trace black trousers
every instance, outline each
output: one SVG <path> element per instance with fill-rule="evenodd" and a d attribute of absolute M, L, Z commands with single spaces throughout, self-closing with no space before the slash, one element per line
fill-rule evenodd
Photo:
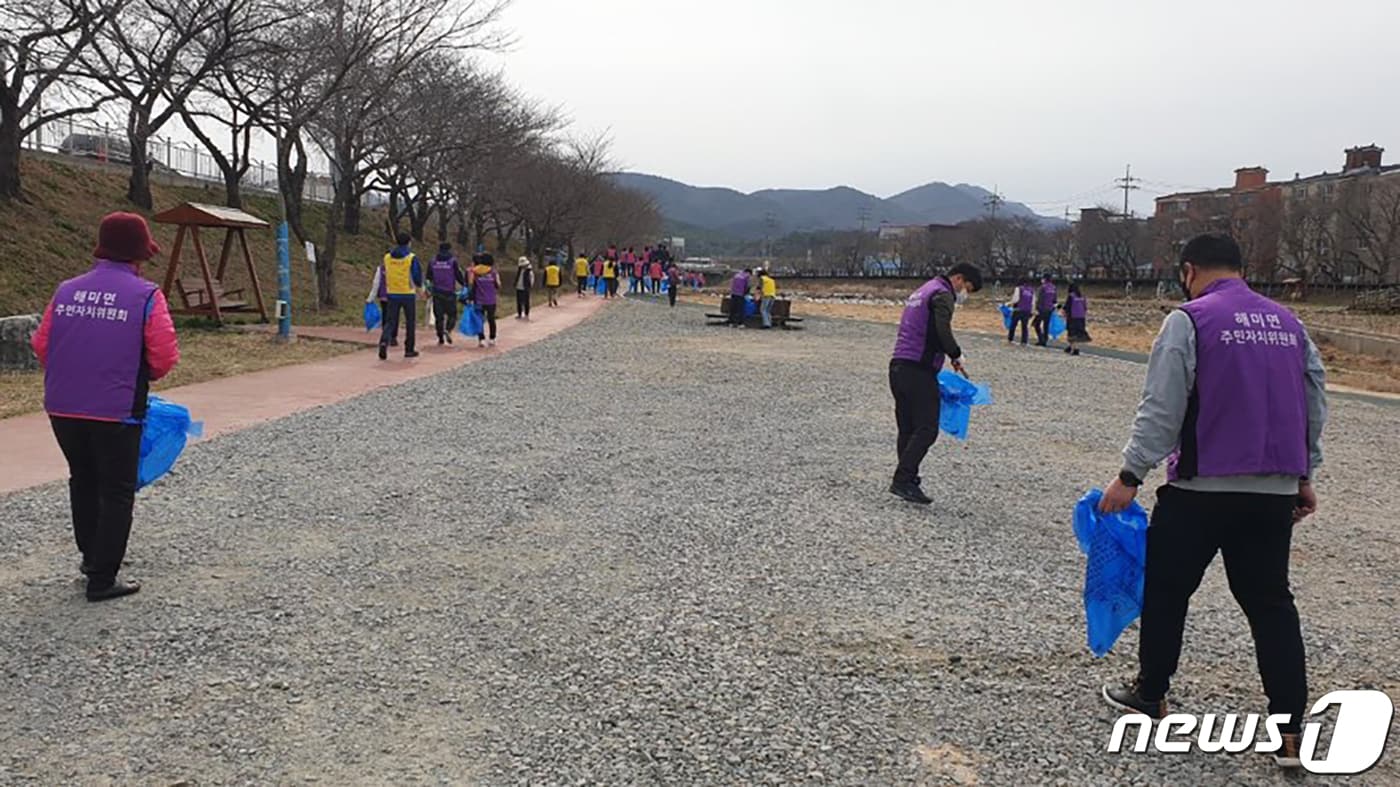
<path fill-rule="evenodd" d="M 70 501 L 76 545 L 90 569 L 88 586 L 101 589 L 114 583 L 126 551 L 131 527 L 142 431 L 141 425 L 91 421 L 51 416 L 52 429 L 69 466 Z"/>
<path fill-rule="evenodd" d="M 576 277 L 577 290 L 577 294 L 581 295 L 585 293 L 587 286 L 587 277 Z"/>
<path fill-rule="evenodd" d="M 744 314 L 745 298 L 741 295 L 730 295 L 730 304 L 729 319 L 730 323 L 737 325 L 742 325 L 744 321 Z"/>
<path fill-rule="evenodd" d="M 489 338 L 495 340 L 497 336 L 497 304 L 477 304 L 483 315 L 483 331 L 479 335 L 479 339 L 488 339 L 487 332 L 489 328 Z"/>
<path fill-rule="evenodd" d="M 528 317 L 530 312 L 530 291 L 516 289 L 516 296 L 517 317 Z"/>
<path fill-rule="evenodd" d="M 1037 344 L 1040 346 L 1047 346 L 1049 338 L 1049 326 L 1053 312 L 1038 312 L 1032 324 L 1037 338 Z"/>
<path fill-rule="evenodd" d="M 676 305 L 679 287 L 677 284 L 671 284 L 668 289 L 669 306 L 673 307 Z"/>
<path fill-rule="evenodd" d="M 453 331 L 457 325 L 458 303 L 455 294 L 450 293 L 446 294 L 434 292 L 433 297 L 434 319 L 437 338 L 442 339 Z"/>
<path fill-rule="evenodd" d="M 890 366 L 890 386 L 895 402 L 895 412 L 898 434 L 897 445 L 898 463 L 894 478 L 895 482 L 914 482 L 919 479 L 921 463 L 937 439 L 941 404 L 935 370 L 908 361 L 892 360 Z"/>
<path fill-rule="evenodd" d="M 618 291 L 618 278 L 610 278 L 605 280 L 606 284 L 606 292 L 609 297 L 617 297 Z"/>
<path fill-rule="evenodd" d="M 1222 554 L 1230 590 L 1247 617 L 1255 645 L 1257 664 L 1271 713 L 1291 714 L 1291 723 L 1282 729 L 1296 732 L 1307 701 L 1305 656 L 1298 615 L 1289 586 L 1288 575 L 1294 496 L 1194 492 L 1168 486 L 1160 489 L 1148 534 L 1143 610 L 1141 618 L 1139 653 L 1142 696 L 1152 700 L 1165 696 L 1178 665 L 1189 601 L 1217 552 Z"/>
<path fill-rule="evenodd" d="M 1021 332 L 1021 343 L 1024 345 L 1028 343 L 1028 326 L 1030 319 L 1030 313 L 1015 311 L 1012 314 L 1012 325 L 1008 332 L 1008 342 L 1014 342 L 1014 338 L 1017 326 L 1019 325 Z"/>
<path fill-rule="evenodd" d="M 397 335 L 401 313 L 405 322 L 405 339 L 404 346 L 405 352 L 414 352 L 416 340 L 416 299 L 411 297 L 400 298 L 396 297 L 390 297 L 387 302 L 383 317 L 383 331 L 381 335 L 380 346 L 387 347 L 392 339 Z"/>

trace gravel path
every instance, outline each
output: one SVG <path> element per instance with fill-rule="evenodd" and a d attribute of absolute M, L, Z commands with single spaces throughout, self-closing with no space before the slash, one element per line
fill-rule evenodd
<path fill-rule="evenodd" d="M 939 441 L 924 469 L 936 508 L 909 507 L 884 492 L 893 463 L 893 421 L 885 371 L 892 327 L 816 320 L 800 333 L 704 328 L 698 309 L 621 302 L 573 330 L 496 359 L 192 447 L 175 475 L 140 497 L 128 573 L 146 584 L 140 596 L 102 606 L 82 601 L 60 484 L 0 499 L 0 783 L 576 783 L 1284 783 L 1264 756 L 1104 754 L 1113 716 L 1097 699 L 1098 685 L 1134 669 L 1135 630 L 1108 659 L 1093 661 L 1085 646 L 1080 601 L 1082 566 L 1067 520 L 1082 490 L 1114 474 L 1143 367 L 969 340 L 969 370 L 992 385 L 999 403 L 975 414 L 969 444 Z M 1345 399 L 1334 403 L 1322 512 L 1298 532 L 1294 569 L 1315 691 L 1377 686 L 1400 698 L 1399 544 L 1392 524 L 1400 475 L 1393 458 L 1397 409 Z M 1192 610 L 1176 700 L 1189 711 L 1263 710 L 1248 632 L 1215 564 Z M 1367 781 L 1400 780 L 1395 745 Z"/>

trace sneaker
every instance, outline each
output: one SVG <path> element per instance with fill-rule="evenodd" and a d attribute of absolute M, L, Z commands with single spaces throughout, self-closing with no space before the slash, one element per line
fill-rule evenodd
<path fill-rule="evenodd" d="M 1067 347 L 1063 350 L 1065 354 L 1070 354 L 1073 352 L 1071 348 Z"/>
<path fill-rule="evenodd" d="M 1074 349 L 1072 353 L 1072 356 L 1076 356 L 1076 357 L 1081 355 L 1081 353 L 1079 349 Z"/>
<path fill-rule="evenodd" d="M 453 340 L 452 335 L 449 333 L 445 335 L 446 342 L 449 346 L 453 344 Z"/>
<path fill-rule="evenodd" d="M 439 336 L 438 339 L 438 346 L 443 346 L 446 342 L 445 338 L 443 336 Z"/>
<path fill-rule="evenodd" d="M 1272 754 L 1277 767 L 1287 769 L 1301 768 L 1300 749 L 1300 735 L 1296 733 L 1281 733 L 1282 740 L 1280 748 Z"/>
<path fill-rule="evenodd" d="M 918 485 L 910 482 L 893 482 L 889 489 L 891 493 L 909 502 L 924 505 L 928 505 L 932 503 L 932 499 L 927 496 Z"/>
<path fill-rule="evenodd" d="M 479 339 L 478 342 L 478 347 L 484 348 L 486 345 L 486 343 L 484 339 Z"/>
<path fill-rule="evenodd" d="M 387 345 L 381 344 L 378 349 L 378 356 L 381 361 L 387 360 Z"/>
<path fill-rule="evenodd" d="M 493 347 L 497 344 L 495 339 L 488 339 L 487 342 L 487 346 L 489 347 Z"/>
<path fill-rule="evenodd" d="M 404 356 L 406 359 L 410 359 L 419 357 L 420 353 L 415 350 L 409 350 L 411 351 L 406 351 Z"/>
<path fill-rule="evenodd" d="M 140 585 L 120 580 L 116 580 L 104 586 L 95 587 L 90 579 L 85 595 L 89 602 L 96 602 L 114 599 L 134 594 L 140 591 Z"/>
<path fill-rule="evenodd" d="M 1101 692 L 1102 698 L 1110 705 L 1127 712 L 1144 714 L 1155 720 L 1160 720 L 1168 714 L 1168 706 L 1165 698 L 1154 700 L 1144 699 L 1139 690 L 1140 681 L 1136 678 L 1131 685 L 1114 687 L 1104 686 Z"/>

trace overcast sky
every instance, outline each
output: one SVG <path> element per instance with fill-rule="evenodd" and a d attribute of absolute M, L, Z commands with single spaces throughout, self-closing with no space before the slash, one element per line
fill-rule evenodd
<path fill-rule="evenodd" d="M 1151 183 L 1134 199 L 1135 210 L 1150 210 L 1152 194 L 1183 186 L 1225 186 L 1238 166 L 1265 165 L 1275 178 L 1340 169 L 1344 147 L 1374 142 L 1388 148 L 1387 161 L 1400 163 L 1399 0 L 864 0 L 515 0 L 504 19 L 519 41 L 497 61 L 516 85 L 536 97 L 564 106 L 581 132 L 610 131 L 622 167 L 697 184 L 740 188 L 852 186 L 884 197 L 932 180 L 980 184 L 1049 214 L 1123 196 L 1106 190 L 1127 164 Z"/>

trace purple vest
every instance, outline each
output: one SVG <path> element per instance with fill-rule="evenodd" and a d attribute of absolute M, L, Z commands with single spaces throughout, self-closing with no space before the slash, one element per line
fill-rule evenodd
<path fill-rule="evenodd" d="M 144 331 L 147 309 L 158 286 L 138 275 L 128 263 L 98 260 L 90 272 L 62 283 L 54 296 L 45 379 L 45 409 L 49 414 L 107 421 L 138 421 L 145 416 L 148 378 L 144 355 Z"/>
<path fill-rule="evenodd" d="M 1015 311 L 1026 314 L 1030 314 L 1032 310 L 1034 293 L 1028 286 L 1021 286 L 1019 289 L 1019 298 Z"/>
<path fill-rule="evenodd" d="M 1043 313 L 1049 312 L 1053 310 L 1057 296 L 1057 291 L 1054 284 L 1046 282 L 1039 289 L 1039 311 Z"/>
<path fill-rule="evenodd" d="M 1299 477 L 1308 474 L 1308 422 L 1305 387 L 1306 341 L 1302 325 L 1289 310 L 1254 292 L 1241 279 L 1223 279 L 1209 285 L 1201 296 L 1179 307 L 1191 317 L 1196 331 L 1196 376 L 1178 449 L 1168 460 L 1169 480 L 1247 475 L 1285 475 Z"/>
<path fill-rule="evenodd" d="M 902 313 L 892 358 L 928 365 L 934 372 L 942 369 L 946 357 L 940 352 L 933 352 L 927 334 L 931 313 L 931 301 L 936 294 L 953 292 L 951 285 L 945 277 L 940 276 L 928 281 L 909 297 Z"/>
<path fill-rule="evenodd" d="M 749 278 L 747 274 L 741 272 L 735 276 L 731 284 L 731 295 L 738 296 L 742 296 L 747 292 L 749 285 Z"/>
<path fill-rule="evenodd" d="M 1087 300 L 1083 295 L 1068 295 L 1068 310 L 1070 319 L 1084 319 L 1087 315 Z"/>
<path fill-rule="evenodd" d="M 437 292 L 446 294 L 455 292 L 457 283 L 456 279 L 457 261 L 455 257 L 444 258 L 439 257 L 434 259 L 430 265 L 430 272 L 433 289 Z"/>
<path fill-rule="evenodd" d="M 477 275 L 474 286 L 474 302 L 479 305 L 496 305 L 498 300 L 497 294 L 496 271 L 492 267 L 489 272 Z"/>

